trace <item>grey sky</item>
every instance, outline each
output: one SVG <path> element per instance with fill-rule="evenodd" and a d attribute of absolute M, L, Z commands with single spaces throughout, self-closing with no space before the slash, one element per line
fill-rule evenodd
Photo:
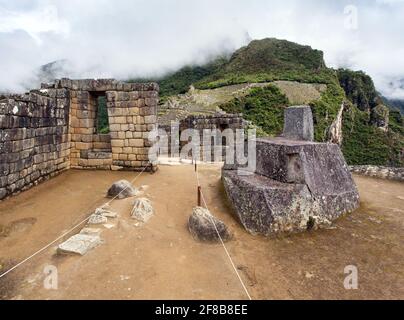
<path fill-rule="evenodd" d="M 356 1 L 298 0 L 273 1 L 269 0 L 205 0 L 201 1 L 185 0 L 45 0 L 0 0 L 0 90 L 21 90 L 32 83 L 34 72 L 39 66 L 58 59 L 69 59 L 69 77 L 110 77 L 123 78 L 161 74 L 189 63 L 206 61 L 209 57 L 226 50 L 233 50 L 247 43 L 247 34 L 254 39 L 275 37 L 309 45 L 324 51 L 327 64 L 333 67 L 346 66 L 355 69 L 362 69 L 373 77 L 379 90 L 391 97 L 404 97 L 404 89 L 400 88 L 400 79 L 404 79 L 404 0 L 360 0 Z"/>

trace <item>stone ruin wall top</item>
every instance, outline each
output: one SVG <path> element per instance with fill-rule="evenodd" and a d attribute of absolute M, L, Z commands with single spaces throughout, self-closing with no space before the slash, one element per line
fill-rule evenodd
<path fill-rule="evenodd" d="M 42 84 L 40 89 L 32 90 L 24 94 L 14 94 L 0 95 L 0 200 L 8 196 L 29 188 L 44 180 L 72 167 L 72 161 L 76 155 L 93 148 L 96 144 L 108 143 L 112 144 L 108 159 L 90 159 L 81 168 L 98 168 L 101 160 L 109 165 L 101 168 L 140 169 L 148 165 L 148 151 L 151 145 L 147 138 L 149 132 L 155 129 L 157 125 L 158 83 L 126 83 L 111 79 L 92 79 L 80 80 L 60 79 L 51 84 Z M 112 129 L 108 141 L 99 138 L 94 129 L 93 114 L 90 118 L 89 99 L 95 93 L 111 97 L 108 106 L 108 120 Z"/>

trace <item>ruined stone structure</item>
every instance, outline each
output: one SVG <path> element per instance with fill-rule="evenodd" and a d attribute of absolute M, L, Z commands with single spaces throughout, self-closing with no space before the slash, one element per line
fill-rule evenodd
<path fill-rule="evenodd" d="M 188 143 L 188 141 L 180 141 L 181 134 L 187 129 L 195 129 L 199 131 L 200 146 L 202 147 L 204 142 L 203 137 L 204 130 L 217 130 L 218 135 L 211 138 L 216 138 L 216 145 L 221 146 L 226 143 L 225 138 L 222 134 L 226 129 L 231 129 L 234 134 L 238 128 L 239 129 L 244 130 L 246 126 L 246 122 L 243 118 L 242 114 L 229 114 L 217 113 L 217 114 L 208 116 L 202 115 L 193 115 L 181 120 L 178 124 L 166 125 L 159 125 L 159 129 L 164 130 L 168 135 L 160 139 L 161 154 L 167 156 L 171 156 L 171 142 L 175 140 L 179 148 Z M 201 154 L 203 154 L 203 150 L 201 147 Z"/>
<path fill-rule="evenodd" d="M 307 132 L 312 132 L 312 128 L 306 126 L 312 122 L 307 117 L 311 114 L 310 107 L 298 107 L 300 116 L 299 123 L 293 127 L 292 122 L 299 118 L 295 109 L 285 111 L 285 129 L 282 137 L 271 139 L 256 139 L 256 168 L 254 172 L 243 172 L 244 168 L 239 165 L 225 165 L 222 173 L 222 177 L 226 192 L 235 210 L 236 215 L 247 230 L 253 234 L 259 234 L 267 236 L 279 233 L 285 233 L 297 232 L 327 226 L 343 214 L 354 211 L 359 205 L 359 194 L 340 149 L 337 144 L 317 143 L 309 141 Z M 284 137 L 301 137 L 301 140 L 289 140 Z"/>
<path fill-rule="evenodd" d="M 46 93 L 34 91 L 24 95 L 13 95 L 0 97 L 0 199 L 18 191 L 27 189 L 43 180 L 56 174 L 70 167 L 69 157 L 70 151 L 70 145 L 68 136 L 69 126 L 69 94 L 68 90 L 61 88 L 52 90 Z"/>
<path fill-rule="evenodd" d="M 0 96 L 0 200 L 11 194 L 24 190 L 69 168 L 92 169 L 122 169 L 139 170 L 147 167 L 153 170 L 156 165 L 149 162 L 148 153 L 152 143 L 148 138 L 150 131 L 155 130 L 159 87 L 154 83 L 139 84 L 119 82 L 113 79 L 95 80 L 79 80 L 61 79 L 52 84 L 42 85 L 41 90 L 34 90 L 22 95 L 14 95 Z M 109 126 L 109 134 L 98 133 L 96 127 L 98 108 L 97 102 L 100 95 L 106 98 Z"/>

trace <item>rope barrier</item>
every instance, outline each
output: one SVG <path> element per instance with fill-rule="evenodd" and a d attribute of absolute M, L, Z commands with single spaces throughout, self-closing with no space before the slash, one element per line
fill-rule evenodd
<path fill-rule="evenodd" d="M 241 285 L 249 300 L 252 300 L 252 298 L 248 291 L 246 286 L 243 281 L 233 261 L 229 252 L 226 247 L 224 242 L 213 219 L 211 218 L 210 217 L 211 222 L 213 225 L 222 245 L 227 256 L 235 272 L 239 281 L 240 281 Z M 200 201 L 199 197 L 201 197 L 204 205 L 207 210 L 209 210 L 202 190 L 200 181 L 199 177 L 198 168 L 196 164 L 195 165 L 195 169 L 198 187 L 198 206 Z"/>
<path fill-rule="evenodd" d="M 2 274 L 0 274 L 0 279 L 6 275 L 19 267 L 27 262 L 31 259 L 47 249 L 55 243 L 66 236 L 72 232 L 77 228 L 83 224 L 88 221 L 93 213 L 92 213 L 82 221 L 54 240 L 34 253 L 11 268 Z M 110 205 L 121 193 L 123 193 L 129 186 L 125 187 L 125 188 L 109 201 L 102 206 Z M 131 181 L 131 185 L 132 184 L 139 178 L 142 173 L 146 170 L 147 166 L 143 168 L 143 170 Z"/>
<path fill-rule="evenodd" d="M 11 268 L 2 274 L 0 275 L 0 279 L 16 269 L 30 260 L 41 253 L 60 240 L 72 232 L 80 226 L 88 221 L 93 213 L 82 221 L 77 224 L 63 234 L 34 253 Z M 253 300 L 252 299 L 234 263 L 228 250 L 227 249 L 221 236 L 213 219 L 211 217 L 211 221 L 214 227 L 219 239 L 230 262 L 232 267 L 236 273 L 237 277 L 241 284 L 244 291 L 249 299 L 249 300 Z M 198 194 L 201 198 L 204 205 L 207 210 L 209 210 L 201 187 L 197 165 L 195 160 L 195 169 L 198 186 Z M 125 191 L 128 187 L 126 187 L 119 193 L 103 206 L 108 205 L 112 203 L 121 193 Z M 142 171 L 131 181 L 131 185 L 137 180 L 146 169 L 148 167 L 144 167 Z"/>

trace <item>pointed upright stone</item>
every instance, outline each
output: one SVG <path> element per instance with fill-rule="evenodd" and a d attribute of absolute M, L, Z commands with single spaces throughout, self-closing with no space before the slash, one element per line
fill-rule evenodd
<path fill-rule="evenodd" d="M 310 106 L 294 106 L 285 109 L 284 118 L 284 128 L 283 137 L 287 139 L 293 140 L 304 141 L 314 141 L 314 131 L 313 118 L 312 111 Z"/>

